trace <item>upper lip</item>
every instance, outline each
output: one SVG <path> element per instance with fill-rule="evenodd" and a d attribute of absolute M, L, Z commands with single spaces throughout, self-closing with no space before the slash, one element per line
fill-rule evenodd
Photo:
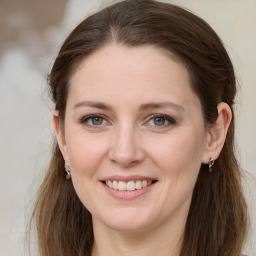
<path fill-rule="evenodd" d="M 100 180 L 103 181 L 124 181 L 124 182 L 140 180 L 145 180 L 149 181 L 151 180 L 153 181 L 158 179 L 150 177 L 138 175 L 123 176 L 121 175 L 110 175 L 112 176 L 108 176 Z"/>

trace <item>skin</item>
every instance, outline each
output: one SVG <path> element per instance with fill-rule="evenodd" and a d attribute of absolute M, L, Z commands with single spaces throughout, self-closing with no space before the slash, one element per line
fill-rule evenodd
<path fill-rule="evenodd" d="M 228 127 L 231 119 L 231 111 L 227 104 L 221 102 L 218 106 L 219 117 L 215 125 L 210 128 L 206 128 L 199 99 L 190 86 L 188 73 L 185 67 L 169 54 L 151 46 L 144 46 L 132 48 L 115 45 L 108 45 L 83 60 L 71 77 L 66 109 L 65 125 L 65 134 L 61 128 L 57 110 L 53 115 L 53 121 L 56 134 L 61 151 L 66 162 L 70 167 L 74 187 L 81 201 L 92 214 L 95 241 L 92 255 L 178 255 L 194 186 L 202 163 L 208 164 L 210 157 L 217 158 L 223 146 Z M 110 175 L 120 175 L 126 177 L 130 175 L 141 175 L 153 178 L 157 181 L 148 192 L 134 199 L 126 200 L 113 197 L 106 190 L 101 180 Z M 96 119 L 87 119 L 90 114 L 100 114 L 104 117 L 98 124 Z M 160 118 L 160 123 L 154 116 L 158 114 L 167 115 L 176 121 L 170 121 Z M 151 103 L 168 103 L 172 104 L 157 107 Z M 102 109 L 102 104 L 95 105 L 95 101 L 108 105 L 108 109 Z"/>

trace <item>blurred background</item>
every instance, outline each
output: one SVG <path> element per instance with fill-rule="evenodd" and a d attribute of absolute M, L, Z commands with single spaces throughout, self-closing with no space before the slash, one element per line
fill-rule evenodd
<path fill-rule="evenodd" d="M 107 5 L 111 1 L 103 0 L 46 0 L 42 1 L 32 0 L 0 0 L 0 182 L 0 256 L 17 256 L 28 255 L 24 248 L 24 238 L 26 234 L 26 227 L 31 211 L 31 203 L 50 158 L 53 133 L 51 122 L 51 113 L 53 107 L 48 95 L 46 78 L 61 44 L 70 31 L 83 19 L 90 14 Z M 237 155 L 242 167 L 245 171 L 246 181 L 244 185 L 252 220 L 252 229 L 244 252 L 251 256 L 256 255 L 256 178 L 255 174 L 256 168 L 256 39 L 256 0 L 184 0 L 172 1 L 165 0 L 165 2 L 175 3 L 189 9 L 207 21 L 221 37 L 233 61 L 239 84 L 239 92 L 236 101 L 236 120 L 237 128 L 236 133 Z"/>

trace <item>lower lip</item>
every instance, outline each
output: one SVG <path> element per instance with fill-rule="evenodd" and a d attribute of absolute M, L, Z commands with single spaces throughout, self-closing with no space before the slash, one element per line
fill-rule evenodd
<path fill-rule="evenodd" d="M 113 197 L 114 197 L 118 199 L 128 200 L 135 199 L 143 195 L 148 192 L 154 187 L 157 182 L 143 188 L 137 190 L 129 191 L 116 190 L 109 187 L 106 184 L 102 183 L 107 192 Z"/>

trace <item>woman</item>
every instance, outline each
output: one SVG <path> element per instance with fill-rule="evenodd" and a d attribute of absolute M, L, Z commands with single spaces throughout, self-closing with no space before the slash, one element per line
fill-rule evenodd
<path fill-rule="evenodd" d="M 62 45 L 49 77 L 49 82 L 53 100 L 56 106 L 52 117 L 57 140 L 49 169 L 40 189 L 33 216 L 37 227 L 40 255 L 48 256 L 123 255 L 241 256 L 247 230 L 247 212 L 241 186 L 241 173 L 234 154 L 234 119 L 233 106 L 236 88 L 233 66 L 219 38 L 206 22 L 189 12 L 177 6 L 150 0 L 127 0 L 113 5 L 87 18 L 76 27 Z"/>

